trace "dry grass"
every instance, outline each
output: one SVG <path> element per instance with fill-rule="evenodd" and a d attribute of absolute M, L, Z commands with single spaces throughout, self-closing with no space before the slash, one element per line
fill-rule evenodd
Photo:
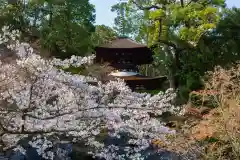
<path fill-rule="evenodd" d="M 198 126 L 195 126 L 194 130 L 204 130 L 204 128 L 209 131 L 205 138 L 214 138 L 218 141 L 209 144 L 205 146 L 205 153 L 202 159 L 240 159 L 240 93 L 240 66 L 239 64 L 229 69 L 224 69 L 220 67 L 215 68 L 214 72 L 209 73 L 210 77 L 206 83 L 206 90 L 213 90 L 217 91 L 220 95 L 220 97 L 216 97 L 216 101 L 218 102 L 219 107 L 210 112 L 205 118 L 205 120 L 201 121 Z M 205 127 L 203 126 L 205 122 Z"/>
<path fill-rule="evenodd" d="M 206 86 L 205 88 L 206 92 L 212 90 L 216 91 L 221 96 L 215 97 L 219 107 L 211 110 L 210 112 L 203 116 L 201 120 L 196 120 L 190 121 L 189 119 L 182 125 L 178 135 L 172 139 L 173 141 L 170 146 L 168 146 L 169 149 L 180 152 L 187 152 L 196 155 L 195 158 L 186 157 L 186 159 L 218 160 L 240 160 L 240 86 L 240 65 L 236 65 L 229 69 L 224 69 L 220 67 L 216 67 L 214 72 L 208 72 L 208 81 L 206 81 Z M 198 156 L 196 154 L 200 154 L 200 157 L 196 158 Z"/>

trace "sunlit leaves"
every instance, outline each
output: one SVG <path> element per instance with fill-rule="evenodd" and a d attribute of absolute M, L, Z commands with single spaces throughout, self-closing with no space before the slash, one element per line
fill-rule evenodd
<path fill-rule="evenodd" d="M 179 38 L 186 41 L 197 43 L 202 34 L 207 31 L 215 28 L 219 20 L 220 12 L 219 8 L 225 5 L 223 0 L 218 0 L 212 1 L 206 4 L 205 1 L 191 1 L 191 3 L 188 1 L 183 1 L 183 7 L 180 3 L 180 1 L 176 1 L 170 2 L 162 0 L 156 1 L 152 0 L 147 2 L 141 1 L 134 1 L 136 2 L 131 4 L 133 5 L 137 3 L 139 7 L 140 6 L 149 6 L 153 5 L 160 6 L 162 9 L 153 9 L 148 11 L 149 16 L 144 18 L 150 21 L 156 21 L 160 19 L 162 20 L 163 29 L 165 25 L 168 28 L 173 28 L 174 32 L 178 34 Z M 151 27 L 150 32 L 154 27 L 157 34 L 159 25 L 158 21 L 154 23 L 150 23 Z M 152 33 L 151 34 L 155 38 L 156 34 Z M 165 36 L 160 36 L 163 38 L 168 38 Z M 164 28 L 162 32 L 165 32 Z M 151 39 L 157 39 L 153 38 Z M 168 34 L 170 33 L 165 33 Z"/>
<path fill-rule="evenodd" d="M 163 17 L 165 15 L 163 10 L 159 9 L 158 10 L 150 11 L 149 14 L 149 18 L 154 20 L 155 19 L 160 18 L 158 17 Z"/>

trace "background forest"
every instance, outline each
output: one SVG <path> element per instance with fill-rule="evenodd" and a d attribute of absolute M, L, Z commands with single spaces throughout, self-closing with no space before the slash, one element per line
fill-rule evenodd
<path fill-rule="evenodd" d="M 239 33 L 238 32 L 239 26 L 238 22 L 239 8 L 226 9 L 224 0 L 175 1 L 157 0 L 150 1 L 138 0 L 121 1 L 112 7 L 112 11 L 117 13 L 113 28 L 102 25 L 94 25 L 95 19 L 95 10 L 93 5 L 87 0 L 83 0 L 79 1 L 73 0 L 66 1 L 62 0 L 53 0 L 47 1 L 43 0 L 19 1 L 11 1 L 1 0 L 0 19 L 0 26 L 9 25 L 14 29 L 18 29 L 23 33 L 22 38 L 41 51 L 41 53 L 47 56 L 54 56 L 62 59 L 71 57 L 71 55 L 86 55 L 90 54 L 94 51 L 94 47 L 108 42 L 118 36 L 128 36 L 140 43 L 144 43 L 150 47 L 155 47 L 155 61 L 152 65 L 141 66 L 141 72 L 150 76 L 155 76 L 164 75 L 168 77 L 171 87 L 180 89 L 179 93 L 183 100 L 190 91 L 201 88 L 202 77 L 206 71 L 211 70 L 217 65 L 225 66 L 239 59 L 238 50 Z"/>
<path fill-rule="evenodd" d="M 56 57 L 63 60 L 71 57 L 72 55 L 83 56 L 91 55 L 94 51 L 95 47 L 109 42 L 119 36 L 126 36 L 138 42 L 154 48 L 154 62 L 149 65 L 139 66 L 140 72 L 151 77 L 158 76 L 167 76 L 169 81 L 170 87 L 177 90 L 177 98 L 176 105 L 182 105 L 201 106 L 192 112 L 202 112 L 202 106 L 206 106 L 203 94 L 211 97 L 211 103 L 210 108 L 216 108 L 215 102 L 222 109 L 216 113 L 229 113 L 227 116 L 238 117 L 235 112 L 237 108 L 231 108 L 226 111 L 222 106 L 238 106 L 239 99 L 238 79 L 240 52 L 240 8 L 226 8 L 225 0 L 123 0 L 112 6 L 111 10 L 117 14 L 113 27 L 102 25 L 95 25 L 95 6 L 90 3 L 89 0 L 0 0 L 0 29 L 4 26 L 9 26 L 11 31 L 16 29 L 21 32 L 21 40 L 28 43 L 42 56 L 46 58 Z M 215 138 L 204 136 L 208 138 L 205 142 L 213 142 L 217 147 L 213 155 L 204 155 L 206 159 L 220 159 L 228 157 L 234 158 L 239 158 L 240 154 L 239 148 L 240 144 L 235 134 L 230 136 L 226 133 L 226 128 L 219 135 L 228 135 L 228 138 Z M 211 113 L 211 119 L 205 123 L 217 126 L 223 122 L 214 117 L 214 113 Z M 105 67 L 100 68 L 93 65 L 87 68 L 88 72 L 104 72 Z M 73 73 L 87 74 L 81 67 L 71 68 L 66 69 Z M 178 121 L 175 128 L 183 121 L 180 116 L 172 121 Z M 229 147 L 231 151 L 231 155 L 216 154 L 218 152 L 230 153 Z M 232 97 L 236 100 L 230 103 L 225 101 Z M 202 90 L 207 90 L 211 93 L 203 93 Z M 202 128 L 201 123 L 199 123 L 197 128 Z M 235 122 L 239 125 L 239 117 Z M 196 99 L 201 95 L 200 102 Z M 233 133 L 240 134 L 238 130 Z M 214 94 L 216 90 L 219 94 Z M 224 123 L 227 118 L 223 118 Z M 211 153 L 211 151 L 206 151 L 206 153 Z M 181 141 L 181 138 L 175 140 Z"/>

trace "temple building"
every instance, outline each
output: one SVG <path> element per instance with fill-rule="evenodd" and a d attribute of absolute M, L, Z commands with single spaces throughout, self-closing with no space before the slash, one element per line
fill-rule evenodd
<path fill-rule="evenodd" d="M 142 44 L 139 44 L 130 39 L 126 37 L 121 37 L 112 41 L 111 43 L 100 46 L 95 48 L 96 54 L 96 62 L 99 63 L 108 63 L 115 69 L 110 75 L 114 77 L 120 78 L 125 80 L 125 81 L 133 90 L 138 89 L 145 89 L 150 90 L 157 89 L 161 88 L 162 84 L 162 82 L 166 80 L 166 77 L 157 77 L 153 78 L 142 75 L 139 74 L 138 66 L 140 65 L 147 64 L 151 64 L 153 61 L 153 53 L 150 48 Z"/>

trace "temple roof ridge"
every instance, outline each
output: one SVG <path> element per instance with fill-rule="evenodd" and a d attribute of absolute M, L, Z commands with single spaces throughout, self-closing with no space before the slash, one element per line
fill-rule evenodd
<path fill-rule="evenodd" d="M 99 47 L 100 48 L 147 48 L 147 45 L 142 44 L 135 41 L 128 37 L 124 36 L 122 37 L 118 37 L 110 42 L 110 43 L 105 44 Z"/>

